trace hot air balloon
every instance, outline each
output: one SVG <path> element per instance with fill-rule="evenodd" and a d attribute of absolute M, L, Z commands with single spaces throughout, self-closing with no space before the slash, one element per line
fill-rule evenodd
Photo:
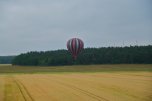
<path fill-rule="evenodd" d="M 78 55 L 84 47 L 84 44 L 82 40 L 78 38 L 71 38 L 73 39 L 68 40 L 67 45 L 67 47 L 69 51 L 72 55 L 74 59 L 75 61 Z"/>

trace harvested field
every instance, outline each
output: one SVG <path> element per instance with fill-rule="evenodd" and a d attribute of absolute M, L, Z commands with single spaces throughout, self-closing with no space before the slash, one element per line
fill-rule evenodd
<path fill-rule="evenodd" d="M 10 75 L 6 74 L 0 75 L 0 101 L 151 101 L 152 97 L 152 73 L 150 72 L 100 72 L 96 73 L 65 73 L 43 74 L 12 74 Z"/>
<path fill-rule="evenodd" d="M 0 101 L 3 101 L 4 99 L 4 92 L 5 94 L 4 89 L 5 85 L 3 84 L 5 83 L 4 78 L 3 76 L 0 76 Z"/>

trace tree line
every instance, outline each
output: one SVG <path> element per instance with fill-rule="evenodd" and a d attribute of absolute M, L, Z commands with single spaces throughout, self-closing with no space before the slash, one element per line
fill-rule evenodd
<path fill-rule="evenodd" d="M 82 52 L 78 55 L 77 60 L 73 60 L 73 59 L 70 53 L 66 50 L 44 51 L 46 52 L 42 51 L 39 52 L 35 51 L 22 54 L 19 55 L 14 58 L 12 62 L 13 65 L 21 65 L 40 66 L 49 66 L 68 65 L 78 65 L 97 64 L 151 64 L 152 62 L 152 45 L 147 45 L 149 46 L 135 46 L 117 47 L 110 47 L 92 48 L 86 48 L 82 50 Z"/>
<path fill-rule="evenodd" d="M 12 62 L 15 57 L 16 56 L 0 56 L 0 64 L 11 64 Z"/>

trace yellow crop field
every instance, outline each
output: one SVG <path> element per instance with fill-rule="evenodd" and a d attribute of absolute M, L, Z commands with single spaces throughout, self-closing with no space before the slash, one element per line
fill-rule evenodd
<path fill-rule="evenodd" d="M 4 74 L 0 75 L 0 101 L 151 101 L 152 97 L 152 73 L 150 72 L 97 72 L 93 73 L 55 73 L 49 74 L 51 73 L 37 74 Z"/>

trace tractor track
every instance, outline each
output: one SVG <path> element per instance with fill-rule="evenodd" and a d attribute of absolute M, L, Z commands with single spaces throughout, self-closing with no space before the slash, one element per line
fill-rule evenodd
<path fill-rule="evenodd" d="M 92 98 L 97 100 L 98 101 L 109 101 L 109 100 L 103 97 L 97 95 L 88 91 L 82 89 L 69 84 L 65 83 L 62 82 L 57 80 L 52 80 L 56 82 L 57 82 L 57 83 L 65 86 L 74 90 L 76 90 L 90 97 L 92 97 Z"/>
<path fill-rule="evenodd" d="M 14 81 L 18 87 L 25 101 L 29 101 L 30 99 L 30 101 L 34 101 L 34 100 L 26 88 L 20 81 L 15 79 L 15 78 L 12 77 Z M 27 95 L 29 99 L 27 99 L 24 93 L 23 93 L 24 91 Z"/>
<path fill-rule="evenodd" d="M 15 79 L 14 81 L 19 89 L 21 93 L 21 94 L 25 101 L 27 101 L 26 97 L 24 95 L 22 90 L 20 86 Z"/>
<path fill-rule="evenodd" d="M 100 96 L 96 95 L 95 94 L 85 90 L 81 89 L 77 87 L 65 84 L 62 83 L 62 84 L 71 88 L 71 89 L 78 90 L 83 93 L 99 101 L 105 100 L 103 101 L 110 101 Z"/>

